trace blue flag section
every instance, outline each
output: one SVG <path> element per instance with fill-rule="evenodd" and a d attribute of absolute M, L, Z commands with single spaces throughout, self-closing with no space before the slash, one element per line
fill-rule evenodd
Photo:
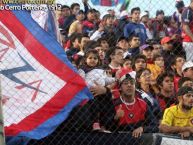
<path fill-rule="evenodd" d="M 68 116 L 68 115 L 75 106 L 86 99 L 92 99 L 92 96 L 87 87 L 83 79 L 78 74 L 76 70 L 68 60 L 63 49 L 57 41 L 37 24 L 31 17 L 30 13 L 23 11 L 0 11 L 0 60 L 3 66 L 0 70 L 2 81 L 2 95 L 4 100 L 3 109 L 4 116 L 5 132 L 7 139 L 7 145 L 27 144 L 30 139 L 40 139 L 45 137 L 52 133 Z M 54 30 L 56 29 L 52 28 L 50 29 Z"/>

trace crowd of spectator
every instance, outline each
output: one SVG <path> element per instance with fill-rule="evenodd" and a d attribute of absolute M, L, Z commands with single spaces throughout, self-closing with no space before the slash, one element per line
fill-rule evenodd
<path fill-rule="evenodd" d="M 147 11 L 142 12 L 138 6 L 131 9 L 130 13 L 125 10 L 121 12 L 118 17 L 114 10 L 108 10 L 105 14 L 101 14 L 98 10 L 91 8 L 88 4 L 87 0 L 83 0 L 84 10 L 80 10 L 80 5 L 74 2 L 71 6 L 63 5 L 61 11 L 60 16 L 58 20 L 63 38 L 63 46 L 69 59 L 77 69 L 79 73 L 85 80 L 94 98 L 93 100 L 85 100 L 72 111 L 69 117 L 63 124 L 63 130 L 88 131 L 115 132 L 127 131 L 132 133 L 133 137 L 138 137 L 145 133 L 153 133 L 157 132 L 170 133 L 178 133 L 183 137 L 187 137 L 193 134 L 193 43 L 193 0 L 190 0 L 189 6 L 185 7 L 183 0 L 176 1 L 176 11 L 170 16 L 165 16 L 164 10 L 157 10 L 156 17 L 150 17 L 151 12 Z"/>

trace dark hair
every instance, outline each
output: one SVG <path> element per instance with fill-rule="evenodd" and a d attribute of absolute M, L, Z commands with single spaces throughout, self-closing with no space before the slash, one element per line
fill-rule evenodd
<path fill-rule="evenodd" d="M 97 40 L 97 41 L 100 45 L 102 41 L 104 41 L 109 42 L 107 40 L 109 39 L 106 37 L 102 37 Z"/>
<path fill-rule="evenodd" d="M 127 55 L 124 59 L 122 64 L 121 65 L 123 68 L 123 64 L 127 61 L 128 61 L 128 60 L 132 62 L 132 59 L 130 55 Z"/>
<path fill-rule="evenodd" d="M 129 55 L 125 55 L 127 56 L 123 59 L 130 60 L 132 61 L 132 57 Z"/>
<path fill-rule="evenodd" d="M 70 8 L 72 10 L 75 8 L 73 7 L 79 6 L 79 7 L 81 6 L 77 3 L 73 3 Z"/>
<path fill-rule="evenodd" d="M 79 44 L 80 43 L 82 38 L 82 34 L 80 33 L 75 33 L 77 32 L 71 34 L 73 35 L 70 36 L 70 40 L 72 44 L 76 39 L 78 39 Z"/>
<path fill-rule="evenodd" d="M 182 8 L 185 6 L 183 1 L 179 1 L 177 2 L 176 2 L 175 6 L 177 9 Z"/>
<path fill-rule="evenodd" d="M 61 10 L 65 8 L 69 9 L 70 11 L 70 7 L 66 5 L 62 5 Z"/>
<path fill-rule="evenodd" d="M 106 11 L 113 11 L 113 9 L 109 9 Z"/>
<path fill-rule="evenodd" d="M 135 34 L 131 35 L 128 39 L 128 42 L 131 42 L 134 37 L 138 37 L 139 39 L 139 35 Z"/>
<path fill-rule="evenodd" d="M 157 58 L 162 57 L 164 57 L 160 54 L 157 54 L 153 56 L 153 62 L 156 61 Z"/>
<path fill-rule="evenodd" d="M 136 82 L 136 88 L 141 89 L 141 86 L 138 80 L 141 76 L 143 72 L 147 70 L 148 71 L 151 73 L 151 70 L 147 68 L 142 68 L 144 69 L 140 69 L 140 70 L 136 72 L 136 78 L 135 76 Z"/>
<path fill-rule="evenodd" d="M 82 37 L 86 37 L 91 38 L 87 35 L 89 34 L 84 33 L 83 32 Z"/>
<path fill-rule="evenodd" d="M 98 59 L 98 63 L 97 66 L 100 66 L 101 64 L 100 57 L 97 50 L 93 49 L 91 49 L 89 50 L 85 53 L 84 59 L 83 57 L 82 61 L 82 65 L 87 66 L 89 65 L 86 64 L 86 60 L 89 55 L 92 54 L 96 55 Z"/>
<path fill-rule="evenodd" d="M 108 19 L 113 18 L 115 17 L 111 16 L 113 15 L 107 14 L 103 16 L 102 20 L 105 21 Z"/>
<path fill-rule="evenodd" d="M 146 56 L 141 54 L 139 54 L 135 56 L 132 61 L 132 69 L 135 70 L 136 68 L 135 67 L 135 63 L 137 59 L 144 59 L 146 63 L 147 59 Z"/>
<path fill-rule="evenodd" d="M 78 11 L 77 15 L 84 14 L 85 14 L 83 10 L 79 10 L 79 13 Z"/>
<path fill-rule="evenodd" d="M 146 43 L 150 45 L 160 44 L 160 42 L 158 40 L 154 39 L 148 39 L 147 38 Z"/>
<path fill-rule="evenodd" d="M 136 11 L 140 11 L 140 8 L 139 7 L 135 7 L 131 9 L 131 14 L 135 13 L 133 12 Z"/>
<path fill-rule="evenodd" d="M 115 55 L 115 51 L 118 49 L 122 50 L 122 48 L 117 46 L 113 46 L 115 47 L 111 47 L 106 53 L 106 56 L 105 56 L 108 61 L 110 62 L 111 60 L 110 56 L 113 55 Z"/>
<path fill-rule="evenodd" d="M 174 75 L 172 73 L 168 72 L 163 72 L 165 73 L 161 73 L 160 76 L 159 74 L 156 80 L 158 86 L 162 86 L 163 84 L 164 79 L 167 77 L 174 79 Z"/>
<path fill-rule="evenodd" d="M 96 10 L 94 9 L 90 9 L 87 11 L 87 15 L 89 13 L 96 13 Z"/>
<path fill-rule="evenodd" d="M 164 16 L 164 11 L 162 10 L 157 10 L 156 12 L 156 16 L 161 15 L 159 14 L 163 14 Z"/>
<path fill-rule="evenodd" d="M 172 16 L 165 16 L 163 22 L 165 25 L 170 26 L 171 24 Z"/>
<path fill-rule="evenodd" d="M 181 80 L 178 81 L 178 88 L 181 88 L 183 84 L 187 81 L 192 81 L 193 83 L 193 80 L 191 78 L 187 77 L 183 77 L 179 79 Z"/>
<path fill-rule="evenodd" d="M 94 41 L 90 40 L 92 41 L 87 42 L 84 47 L 84 52 L 86 53 L 88 51 L 100 46 L 100 44 L 95 41 Z"/>
<path fill-rule="evenodd" d="M 74 62 L 77 67 L 78 68 L 79 68 L 82 61 L 84 57 L 80 55 L 79 55 L 76 54 L 72 56 L 72 61 L 74 61 Z"/>
<path fill-rule="evenodd" d="M 176 64 L 177 60 L 177 58 L 179 58 L 180 57 L 185 59 L 184 56 L 180 55 L 177 55 L 174 57 L 173 58 L 171 61 L 171 66 Z"/>

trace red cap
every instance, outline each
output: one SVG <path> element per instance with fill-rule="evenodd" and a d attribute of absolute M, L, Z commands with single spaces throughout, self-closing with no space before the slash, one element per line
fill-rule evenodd
<path fill-rule="evenodd" d="M 170 37 L 164 37 L 163 39 L 162 37 L 161 43 L 162 45 L 166 43 L 167 43 L 172 40 Z"/>
<path fill-rule="evenodd" d="M 123 80 L 127 78 L 126 76 L 129 75 L 131 79 L 135 80 L 135 78 L 136 72 L 131 70 L 122 68 L 121 71 L 120 69 L 117 75 L 117 78 L 119 81 L 120 84 Z"/>
<path fill-rule="evenodd" d="M 133 70 L 132 69 L 128 69 L 122 68 L 121 69 L 117 71 L 116 76 L 117 79 L 121 79 L 120 78 L 128 73 L 129 73 Z"/>

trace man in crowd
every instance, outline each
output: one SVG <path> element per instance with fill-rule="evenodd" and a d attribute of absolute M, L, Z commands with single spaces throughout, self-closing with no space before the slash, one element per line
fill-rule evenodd
<path fill-rule="evenodd" d="M 129 47 L 128 39 L 124 37 L 120 37 L 117 41 L 117 46 L 122 48 L 124 52 L 127 52 Z"/>
<path fill-rule="evenodd" d="M 184 10 L 182 14 L 182 26 L 183 30 L 182 32 L 183 42 L 183 46 L 186 52 L 186 58 L 187 62 L 189 60 L 193 60 L 193 55 L 192 51 L 193 45 L 193 0 L 190 0 L 191 3 L 190 3 L 189 7 Z"/>
<path fill-rule="evenodd" d="M 154 118 L 152 113 L 149 109 L 148 106 L 145 101 L 137 97 L 135 91 L 136 87 L 135 86 L 135 79 L 130 76 L 132 75 L 128 74 L 127 74 L 120 76 L 119 80 L 120 96 L 120 97 L 114 100 L 115 109 L 116 111 L 115 120 L 117 120 L 118 124 L 118 130 L 121 131 L 131 131 L 133 137 L 139 137 L 145 132 L 156 132 L 157 128 L 155 124 L 155 118 Z"/>
<path fill-rule="evenodd" d="M 191 61 L 187 61 L 187 63 L 186 61 L 182 67 L 182 72 L 184 77 L 188 77 L 192 79 L 193 79 L 193 62 Z"/>
<path fill-rule="evenodd" d="M 95 27 L 96 14 L 96 10 L 94 9 L 89 9 L 87 12 L 86 16 L 86 20 L 84 21 L 83 22 L 83 33 L 85 33 L 90 36 L 94 31 L 94 30 L 96 26 Z"/>
<path fill-rule="evenodd" d="M 68 31 L 69 28 L 73 21 L 76 20 L 76 15 L 79 11 L 80 9 L 80 5 L 77 3 L 73 3 L 70 8 L 71 12 L 71 15 L 66 18 L 64 22 L 61 26 L 62 29 Z"/>
<path fill-rule="evenodd" d="M 149 14 L 147 11 L 145 11 L 140 14 L 140 19 L 142 26 L 143 24 L 146 30 L 146 32 L 148 39 L 152 39 L 153 38 L 152 31 L 150 28 L 149 21 L 150 23 Z"/>
<path fill-rule="evenodd" d="M 169 133 L 171 134 L 178 133 L 180 134 L 182 138 L 188 137 L 192 134 L 193 134 L 193 95 L 193 89 L 190 87 L 183 87 L 181 88 L 180 88 L 177 95 L 179 103 L 176 105 L 169 108 L 165 110 L 164 114 L 163 119 L 160 126 L 160 131 L 164 133 Z"/>
<path fill-rule="evenodd" d="M 80 45 L 83 35 L 79 33 L 76 33 L 72 34 L 71 38 L 70 38 L 72 46 L 72 47 L 67 50 L 66 53 L 67 56 L 70 61 L 72 61 L 72 59 L 73 55 L 74 55 L 80 51 Z"/>
<path fill-rule="evenodd" d="M 186 77 L 182 77 L 178 82 L 178 87 L 180 88 L 185 86 L 190 87 L 192 87 L 193 89 L 193 80 L 190 78 Z"/>
<path fill-rule="evenodd" d="M 153 37 L 154 39 L 159 40 L 164 37 L 166 36 L 166 30 L 164 26 L 164 12 L 163 10 L 159 10 L 156 12 L 156 16 L 155 21 L 154 19 L 152 24 L 153 30 Z"/>
<path fill-rule="evenodd" d="M 61 11 L 58 21 L 60 29 L 62 27 L 64 22 L 67 17 L 68 19 L 68 15 L 69 17 L 71 13 L 70 11 L 70 7 L 66 5 L 64 5 L 61 7 Z"/>
<path fill-rule="evenodd" d="M 108 67 L 109 67 L 112 73 L 113 77 L 115 76 L 115 73 L 118 72 L 116 71 L 120 69 L 123 62 L 123 56 L 124 52 L 123 49 L 117 46 L 115 47 L 113 47 L 108 50 L 106 54 L 107 59 L 109 59 L 109 63 Z"/>
<path fill-rule="evenodd" d="M 138 35 L 132 35 L 128 38 L 129 46 L 128 52 L 125 52 L 124 56 L 125 54 L 125 56 L 130 55 L 132 57 L 134 57 L 140 53 L 140 48 L 139 50 L 140 43 L 140 39 Z"/>
<path fill-rule="evenodd" d="M 161 108 L 161 109 L 163 113 L 165 109 L 169 107 L 173 104 L 175 103 L 174 90 L 174 78 L 173 74 L 166 72 L 161 74 L 160 74 L 157 79 L 157 83 L 159 87 L 160 91 L 160 92 L 157 96 L 158 101 Z"/>
<path fill-rule="evenodd" d="M 147 38 L 146 31 L 145 27 L 141 24 L 140 23 L 140 8 L 138 7 L 136 7 L 132 9 L 131 12 L 131 22 L 127 24 L 124 28 L 124 35 L 127 39 L 128 38 L 132 35 L 137 35 L 140 39 L 141 44 L 144 44 L 145 43 Z"/>
<path fill-rule="evenodd" d="M 137 55 L 133 58 L 132 63 L 132 69 L 137 72 L 138 71 L 141 69 L 143 69 L 147 67 L 147 60 L 146 56 L 145 56 L 141 54 Z"/>
<path fill-rule="evenodd" d="M 181 32 L 181 24 L 182 20 L 181 16 L 183 11 L 185 7 L 183 0 L 178 0 L 177 2 L 176 0 L 175 8 L 176 6 L 177 10 L 178 11 L 174 12 L 173 16 L 172 16 L 175 22 L 177 23 L 178 27 L 178 34 L 182 33 Z"/>
<path fill-rule="evenodd" d="M 161 44 L 163 49 L 161 53 L 162 53 L 163 59 L 164 57 L 165 70 L 170 70 L 171 68 L 171 64 L 172 60 L 175 56 L 173 52 L 173 42 L 171 38 L 169 37 L 164 37 L 163 39 L 162 37 Z"/>

